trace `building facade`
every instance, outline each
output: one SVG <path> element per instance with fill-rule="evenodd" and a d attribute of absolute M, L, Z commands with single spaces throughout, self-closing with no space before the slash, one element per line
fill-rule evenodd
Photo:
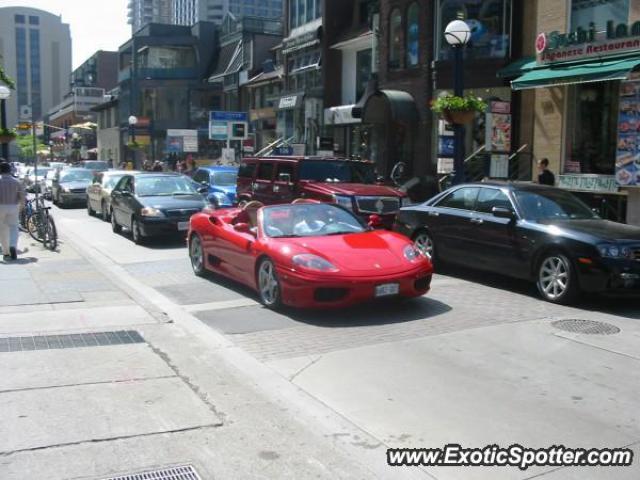
<path fill-rule="evenodd" d="M 36 9 L 20 7 L 0 7 L 0 57 L 7 75 L 15 80 L 16 88 L 7 102 L 7 121 L 9 126 L 15 125 L 19 120 L 21 111 L 27 118 L 32 108 L 34 117 L 38 120 L 50 109 L 61 101 L 68 91 L 69 83 L 69 74 L 72 65 L 70 32 L 68 24 L 63 23 L 61 18 L 50 13 Z"/>
<path fill-rule="evenodd" d="M 104 89 L 108 91 L 116 87 L 118 82 L 117 74 L 118 74 L 118 51 L 104 51 L 100 50 L 94 54 L 81 65 L 72 72 L 70 83 L 71 87 L 92 87 Z"/>
<path fill-rule="evenodd" d="M 117 168 L 124 159 L 122 154 L 123 148 L 121 141 L 118 107 L 118 91 L 115 89 L 105 96 L 103 102 L 91 110 L 96 113 L 97 119 L 97 158 L 100 160 L 108 161 L 112 167 Z"/>
<path fill-rule="evenodd" d="M 128 22 L 131 26 L 133 34 L 148 24 L 153 23 L 172 23 L 173 18 L 172 9 L 172 0 L 129 0 L 128 7 Z"/>
<path fill-rule="evenodd" d="M 525 55 L 504 73 L 510 80 L 513 90 L 529 97 L 528 108 L 530 119 L 527 123 L 535 159 L 548 158 L 558 186 L 573 191 L 606 218 L 640 225 L 640 123 L 638 111 L 640 96 L 640 16 L 640 4 L 631 0 L 608 0 L 596 2 L 581 0 L 538 0 L 530 5 L 529 15 L 535 19 L 536 30 L 526 38 Z"/>
<path fill-rule="evenodd" d="M 119 75 L 118 120 L 122 144 L 127 144 L 135 133 L 135 141 L 143 147 L 135 152 L 138 163 L 145 159 L 162 159 L 168 152 L 167 138 L 168 130 L 177 129 L 189 129 L 198 130 L 198 152 L 193 152 L 194 156 L 217 158 L 213 142 L 208 141 L 209 111 L 220 109 L 221 93 L 206 81 L 217 62 L 219 51 L 217 26 L 210 22 L 200 22 L 190 27 L 159 24 L 150 24 L 139 31 L 119 49 Z M 139 119 L 133 132 L 129 125 L 128 118 L 133 115 Z"/>
<path fill-rule="evenodd" d="M 179 25 L 192 25 L 200 21 L 209 21 L 218 24 L 222 24 L 224 17 L 230 12 L 237 17 L 246 16 L 281 19 L 283 12 L 283 0 L 265 0 L 261 1 L 251 0 L 173 0 L 172 12 L 173 18 L 173 23 Z"/>

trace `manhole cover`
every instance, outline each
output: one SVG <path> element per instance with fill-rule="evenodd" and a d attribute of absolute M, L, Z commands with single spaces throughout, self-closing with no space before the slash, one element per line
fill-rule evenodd
<path fill-rule="evenodd" d="M 572 333 L 594 335 L 611 335 L 619 333 L 620 329 L 613 325 L 606 323 L 597 321 L 578 319 L 565 319 L 552 322 L 552 325 L 556 328 Z"/>
<path fill-rule="evenodd" d="M 143 472 L 115 477 L 111 477 L 103 480 L 202 480 L 192 465 L 185 465 L 183 466 L 178 466 L 161 469 L 151 470 Z"/>

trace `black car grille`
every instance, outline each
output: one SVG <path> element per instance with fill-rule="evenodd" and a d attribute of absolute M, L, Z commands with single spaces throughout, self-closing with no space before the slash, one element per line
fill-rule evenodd
<path fill-rule="evenodd" d="M 193 215 L 201 211 L 199 210 L 201 209 L 175 209 L 173 210 L 167 210 L 165 213 L 168 218 L 189 218 Z"/>
<path fill-rule="evenodd" d="M 69 189 L 70 193 L 86 193 L 86 188 L 75 188 L 73 189 Z"/>
<path fill-rule="evenodd" d="M 357 210 L 362 213 L 381 214 L 393 214 L 397 213 L 400 207 L 400 199 L 396 197 L 378 197 L 369 196 L 365 197 L 356 197 Z"/>
<path fill-rule="evenodd" d="M 632 252 L 632 258 L 636 260 L 636 261 L 640 261 L 640 248 L 636 249 L 635 248 Z"/>

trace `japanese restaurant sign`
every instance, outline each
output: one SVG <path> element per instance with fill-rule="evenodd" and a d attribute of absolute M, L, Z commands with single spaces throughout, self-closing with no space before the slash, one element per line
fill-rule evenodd
<path fill-rule="evenodd" d="M 640 50 L 640 21 L 633 23 L 629 25 L 625 23 L 617 24 L 613 21 L 607 21 L 605 32 L 597 32 L 592 22 L 587 30 L 580 27 L 573 32 L 563 33 L 556 31 L 538 34 L 535 45 L 538 63 L 544 64 L 577 60 L 622 54 Z"/>
<path fill-rule="evenodd" d="M 615 179 L 619 186 L 640 186 L 640 76 L 634 74 L 629 81 L 621 82 L 621 87 L 619 105 L 618 130 Z"/>

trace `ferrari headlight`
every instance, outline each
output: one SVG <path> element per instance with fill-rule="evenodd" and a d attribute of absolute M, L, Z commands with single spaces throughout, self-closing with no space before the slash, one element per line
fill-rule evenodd
<path fill-rule="evenodd" d="M 351 211 L 353 211 L 353 202 L 351 197 L 339 195 L 334 195 L 334 200 L 336 204 L 345 208 Z"/>
<path fill-rule="evenodd" d="M 602 257 L 613 258 L 631 258 L 631 250 L 627 247 L 622 247 L 618 245 L 614 244 L 603 244 L 598 246 L 598 251 Z"/>
<path fill-rule="evenodd" d="M 300 255 L 295 255 L 292 259 L 294 265 L 300 267 L 310 270 L 325 272 L 337 272 L 338 270 L 333 264 L 323 258 L 313 254 L 298 254 Z"/>
<path fill-rule="evenodd" d="M 411 245 L 407 245 L 404 249 L 403 253 L 405 258 L 409 261 L 411 262 L 415 262 L 416 261 L 421 257 L 421 253 L 415 247 Z"/>
<path fill-rule="evenodd" d="M 152 207 L 146 207 L 141 210 L 141 215 L 145 217 L 164 217 L 164 213 L 160 210 Z"/>

